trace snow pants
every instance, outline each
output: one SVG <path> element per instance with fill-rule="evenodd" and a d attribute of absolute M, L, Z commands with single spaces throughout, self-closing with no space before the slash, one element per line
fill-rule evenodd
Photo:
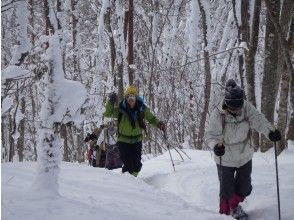
<path fill-rule="evenodd" d="M 217 164 L 217 168 L 220 184 L 220 214 L 229 214 L 230 210 L 231 210 L 237 207 L 239 203 L 243 201 L 245 197 L 249 196 L 252 190 L 251 180 L 252 166 L 252 159 L 244 165 L 238 168 L 232 167 L 221 166 Z"/>
<path fill-rule="evenodd" d="M 120 157 L 123 163 L 122 173 L 129 172 L 130 174 L 139 173 L 142 167 L 141 159 L 142 149 L 142 141 L 132 144 L 121 142 L 119 142 L 117 143 L 119 148 L 120 153 Z"/>

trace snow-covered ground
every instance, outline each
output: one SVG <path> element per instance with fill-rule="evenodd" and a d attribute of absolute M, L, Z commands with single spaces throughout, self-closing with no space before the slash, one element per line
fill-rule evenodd
<path fill-rule="evenodd" d="M 34 180 L 36 163 L 2 163 L 2 219 L 7 220 L 35 220 L 57 220 L 62 219 L 79 220 L 83 219 L 124 220 L 139 220 L 144 219 L 148 220 L 177 219 L 185 220 L 226 219 L 232 218 L 218 215 L 218 183 L 215 165 L 209 152 L 185 150 L 192 159 L 181 162 L 176 153 L 172 152 L 176 165 L 176 172 L 173 173 L 168 153 L 145 162 L 138 179 L 126 174 L 122 175 L 119 170 L 111 171 L 91 167 L 81 164 L 62 163 L 60 175 L 60 196 L 46 194 L 48 193 L 33 190 L 32 184 Z M 244 209 L 248 212 L 253 220 L 257 219 L 272 220 L 277 219 L 277 206 L 275 176 L 275 168 L 273 152 L 271 151 L 264 154 L 256 153 L 253 162 L 253 193 L 243 204 Z M 294 219 L 294 149 L 289 149 L 279 157 L 280 186 L 282 219 Z"/>

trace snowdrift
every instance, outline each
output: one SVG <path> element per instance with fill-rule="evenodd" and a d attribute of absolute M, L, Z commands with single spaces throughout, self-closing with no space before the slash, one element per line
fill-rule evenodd
<path fill-rule="evenodd" d="M 216 172 L 216 168 L 210 153 L 192 150 L 185 150 L 193 160 L 181 161 L 176 152 L 172 152 L 176 165 L 176 172 L 172 172 L 168 153 L 144 162 L 143 169 L 138 178 L 133 177 L 127 174 L 121 174 L 119 170 L 111 171 L 89 167 L 83 164 L 62 163 L 59 181 L 59 195 L 51 195 L 46 191 L 34 191 L 33 184 L 35 175 L 36 163 L 8 163 L 2 164 L 2 218 L 6 220 L 30 219 L 55 220 L 64 219 L 79 220 L 83 219 L 124 220 L 160 220 L 164 219 L 181 220 L 231 219 L 233 218 L 218 214 L 218 182 Z M 271 151 L 265 154 L 256 153 L 253 162 L 253 194 L 243 202 L 243 206 L 252 219 L 267 220 L 278 219 L 276 193 L 275 172 L 273 152 Z M 280 184 L 282 219 L 293 219 L 294 213 L 294 174 L 293 170 L 294 164 L 294 151 L 290 148 L 279 157 Z"/>

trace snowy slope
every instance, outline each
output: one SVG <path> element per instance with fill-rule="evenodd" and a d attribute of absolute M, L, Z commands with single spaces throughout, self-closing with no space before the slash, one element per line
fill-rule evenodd
<path fill-rule="evenodd" d="M 195 207 L 190 206 L 182 200 L 171 194 L 162 192 L 149 185 L 139 178 L 137 179 L 129 175 L 122 175 L 118 173 L 107 171 L 103 169 L 96 169 L 82 165 L 66 163 L 62 163 L 60 183 L 60 196 L 48 196 L 47 193 L 33 191 L 30 189 L 35 173 L 35 163 L 15 163 L 13 164 L 2 164 L 2 217 L 6 220 L 18 220 L 23 219 L 34 220 L 51 220 L 68 219 L 72 220 L 91 219 L 115 220 L 164 219 L 200 219 L 200 215 L 201 211 Z M 202 219 L 216 219 L 217 214 L 208 212 Z"/>
<path fill-rule="evenodd" d="M 161 190 L 175 194 L 192 206 L 197 207 L 204 211 L 218 212 L 218 195 L 219 189 L 216 166 L 209 152 L 185 150 L 192 159 L 191 161 L 180 162 L 180 158 L 174 151 L 172 155 L 177 159 L 176 173 L 171 173 L 172 169 L 168 155 L 161 156 L 153 160 L 147 161 L 140 175 L 146 182 Z M 278 219 L 278 215 L 276 189 L 275 162 L 273 148 L 269 152 L 263 153 L 255 153 L 253 161 L 253 169 L 252 178 L 253 190 L 251 195 L 244 201 L 242 205 L 249 214 L 252 220 L 274 220 Z M 280 192 L 282 219 L 294 220 L 294 174 L 293 170 L 294 164 L 294 147 L 291 148 L 282 153 L 278 158 L 280 182 Z M 225 219 L 231 219 L 229 216 Z"/>
<path fill-rule="evenodd" d="M 144 167 L 138 179 L 126 174 L 121 175 L 119 171 L 109 171 L 102 169 L 97 169 L 83 165 L 66 163 L 62 163 L 60 177 L 60 195 L 56 196 L 33 190 L 32 185 L 35 173 L 36 163 L 10 163 L 2 164 L 2 219 L 8 220 L 31 219 L 53 220 L 78 219 L 90 219 L 135 220 L 144 219 L 148 220 L 175 219 L 191 220 L 196 219 L 232 219 L 229 217 L 217 215 L 218 203 L 218 186 L 215 165 L 209 152 L 187 150 L 186 152 L 193 158 L 182 163 L 173 151 L 173 155 L 176 160 L 176 173 L 172 172 L 172 168 L 167 154 L 144 162 Z M 254 159 L 253 176 L 253 193 L 244 203 L 244 207 L 254 219 L 277 219 L 275 174 L 273 153 L 256 154 Z M 289 150 L 279 157 L 280 167 L 280 178 L 282 213 L 283 219 L 293 219 L 294 213 L 293 205 L 294 199 L 294 150 Z"/>

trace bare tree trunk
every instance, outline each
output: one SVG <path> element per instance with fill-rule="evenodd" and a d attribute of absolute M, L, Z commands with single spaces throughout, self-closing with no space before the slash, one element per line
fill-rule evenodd
<path fill-rule="evenodd" d="M 105 23 L 109 38 L 110 54 L 110 61 L 111 71 L 113 78 L 114 87 L 118 86 L 117 85 L 117 77 L 115 73 L 115 69 L 116 51 L 115 44 L 114 40 L 113 33 L 111 26 L 111 10 L 109 7 L 105 16 Z"/>
<path fill-rule="evenodd" d="M 13 162 L 14 152 L 14 140 L 11 134 L 13 133 L 13 129 L 14 125 L 13 120 L 10 112 L 9 114 L 9 153 L 8 160 L 9 162 Z"/>
<path fill-rule="evenodd" d="M 75 14 L 76 6 L 77 2 L 75 0 L 71 0 L 71 13 L 72 31 L 72 39 L 73 57 L 73 62 L 74 80 L 77 80 L 78 74 L 79 76 L 81 75 L 77 73 L 79 69 L 79 60 L 77 54 L 77 49 L 78 51 L 77 44 L 77 27 L 78 19 Z"/>
<path fill-rule="evenodd" d="M 77 128 L 77 160 L 80 164 L 81 163 L 84 161 L 84 151 L 85 153 L 84 144 L 85 146 L 84 141 L 83 127 L 81 124 L 79 128 Z"/>
<path fill-rule="evenodd" d="M 294 141 L 294 112 L 293 108 L 294 104 L 294 77 L 292 77 L 290 84 L 291 85 L 290 88 L 290 103 L 292 106 L 292 111 L 289 121 L 290 119 L 289 126 L 289 130 L 287 136 L 287 140 L 292 140 Z"/>
<path fill-rule="evenodd" d="M 118 40 L 117 49 L 117 54 L 116 59 L 118 75 L 117 74 L 118 91 L 118 95 L 119 99 L 122 99 L 123 98 L 124 90 L 124 57 L 123 52 L 127 35 L 127 27 L 128 21 L 127 16 L 127 12 L 125 12 L 124 18 L 120 17 L 117 17 L 117 21 L 119 28 L 119 34 L 120 36 Z M 122 0 L 118 0 L 116 3 L 116 14 L 122 13 L 117 11 L 118 9 L 122 7 Z M 123 40 L 121 36 L 121 35 L 123 35 Z"/>
<path fill-rule="evenodd" d="M 246 73 L 247 87 L 247 100 L 256 107 L 255 85 L 255 58 L 257 50 L 258 42 L 259 30 L 260 16 L 261 4 L 261 0 L 255 0 L 252 23 L 250 41 L 249 39 L 248 52 L 246 53 L 245 60 Z M 252 137 L 255 151 L 259 148 L 259 134 L 256 132 L 252 132 Z"/>
<path fill-rule="evenodd" d="M 37 141 L 36 134 L 37 136 L 36 122 L 35 120 L 37 116 L 36 113 L 37 108 L 34 95 L 33 90 L 32 86 L 31 88 L 30 86 L 30 95 L 32 106 L 32 121 L 33 127 L 32 132 L 33 130 L 32 134 L 34 138 L 33 144 L 34 154 L 35 158 L 34 156 L 35 162 L 37 159 Z M 37 91 L 37 86 L 35 86 L 35 87 Z"/>
<path fill-rule="evenodd" d="M 72 161 L 73 159 L 73 152 L 75 148 L 75 144 L 73 132 L 73 125 L 71 123 L 67 123 L 67 133 L 69 144 L 68 151 L 69 157 L 69 161 Z"/>
<path fill-rule="evenodd" d="M 18 125 L 18 128 L 19 136 L 17 140 L 17 150 L 20 163 L 21 162 L 23 161 L 24 157 L 24 146 L 25 126 L 25 120 L 24 115 L 23 118 L 20 121 Z M 21 112 L 23 115 L 25 114 L 25 110 L 26 106 L 25 98 L 23 96 L 20 101 L 21 102 L 20 107 Z"/>
<path fill-rule="evenodd" d="M 198 0 L 199 8 L 200 8 L 201 20 L 203 30 L 204 50 L 204 66 L 205 76 L 204 97 L 204 107 L 201 116 L 199 128 L 198 141 L 198 148 L 202 149 L 203 140 L 204 136 L 206 119 L 208 111 L 210 98 L 211 88 L 211 73 L 210 69 L 209 53 L 207 49 L 208 45 L 207 32 L 208 26 L 207 28 L 206 18 L 206 14 L 203 5 L 202 5 L 200 0 Z"/>
<path fill-rule="evenodd" d="M 294 128 L 294 80 L 293 73 L 289 73 L 293 76 L 290 79 L 290 101 L 289 105 L 291 106 L 292 112 L 289 119 L 288 133 L 286 139 L 287 140 L 293 140 L 294 142 L 294 129 L 291 128 Z M 288 44 L 291 51 L 291 55 L 293 56 L 294 52 L 294 19 L 292 18 L 291 24 L 290 26 Z M 289 72 L 289 70 L 287 71 Z"/>
<path fill-rule="evenodd" d="M 4 132 L 5 124 L 4 120 L 7 118 L 2 115 L 1 118 L 1 145 L 2 151 L 1 149 L 2 155 L 1 154 L 2 158 L 2 162 L 5 161 L 3 162 L 7 162 L 7 145 L 5 137 L 5 133 L 7 132 Z"/>
<path fill-rule="evenodd" d="M 133 63 L 134 65 L 134 60 L 133 35 L 134 30 L 133 23 L 133 13 L 134 9 L 133 0 L 129 0 L 129 4 L 128 21 L 128 66 L 129 83 L 131 86 L 134 82 L 134 70 L 132 67 Z"/>
<path fill-rule="evenodd" d="M 29 8 L 30 14 L 29 21 L 31 26 L 34 27 L 34 21 L 35 17 L 34 10 L 34 0 L 29 0 Z M 35 46 L 35 40 L 36 36 L 34 32 L 35 31 L 32 31 L 31 36 L 31 40 L 32 46 Z"/>
<path fill-rule="evenodd" d="M 254 11 L 252 25 L 252 30 L 250 40 L 250 42 L 248 46 L 249 50 L 246 55 L 245 59 L 246 69 L 247 89 L 247 100 L 253 104 L 255 106 L 256 106 L 255 85 L 255 57 L 257 49 L 258 42 L 259 28 L 260 18 L 261 0 L 255 0 Z"/>
<path fill-rule="evenodd" d="M 124 76 L 123 72 L 124 74 L 123 61 L 123 56 L 121 52 L 118 52 L 118 76 L 117 80 L 118 86 L 118 96 L 121 100 L 123 98 L 124 90 L 123 82 L 124 80 Z"/>
<path fill-rule="evenodd" d="M 283 135 L 282 134 L 282 139 L 278 144 L 278 154 L 282 152 L 285 147 L 287 146 L 286 135 L 285 133 L 287 128 L 288 103 L 288 98 L 290 82 L 290 74 L 287 68 L 285 61 L 285 59 L 280 59 L 278 65 L 278 69 L 279 73 L 281 76 L 281 86 L 279 102 L 278 123 L 277 125 Z M 291 22 L 293 10 L 294 10 L 294 1 L 290 0 L 284 0 L 281 11 L 282 17 L 281 15 L 280 22 L 279 22 L 284 36 L 287 36 L 289 32 L 289 26 Z M 280 45 L 279 52 L 279 57 L 283 57 L 283 53 Z"/>
<path fill-rule="evenodd" d="M 193 112 L 193 111 L 195 108 L 194 104 L 193 103 L 194 97 L 193 90 L 193 86 L 191 80 L 189 83 L 190 94 L 189 97 L 190 105 L 189 103 L 190 112 L 191 122 L 193 123 L 191 123 L 192 143 L 195 149 L 197 148 L 197 144 L 196 140 L 198 139 L 197 136 L 198 136 L 196 127 L 196 123 L 195 116 Z"/>
<path fill-rule="evenodd" d="M 262 86 L 262 92 L 261 109 L 264 114 L 269 121 L 274 122 L 274 113 L 278 89 L 278 85 L 280 76 L 278 75 L 277 68 L 279 58 L 278 49 L 278 38 L 272 19 L 277 23 L 279 22 L 280 4 L 280 0 L 271 0 L 269 6 L 267 9 L 266 32 L 265 41 L 265 55 L 264 70 L 264 74 Z M 261 148 L 262 152 L 266 151 L 270 148 L 271 144 L 269 143 L 267 139 L 262 137 Z M 273 17 L 271 20 L 270 16 L 272 15 Z"/>
<path fill-rule="evenodd" d="M 233 8 L 234 18 L 238 33 L 238 43 L 240 44 L 242 41 L 247 43 L 248 45 L 249 39 L 249 27 L 248 23 L 249 19 L 248 11 L 249 3 L 247 0 L 242 0 L 241 3 L 241 15 L 242 21 L 239 22 L 241 22 L 241 26 L 239 26 L 238 21 L 238 19 L 236 13 L 236 4 L 235 0 L 232 0 Z M 238 65 L 239 71 L 239 75 L 241 83 L 241 87 L 244 88 L 244 78 L 243 80 L 244 74 L 244 59 L 243 54 L 239 53 L 238 58 L 239 67 Z"/>
<path fill-rule="evenodd" d="M 60 126 L 60 135 L 63 140 L 64 151 L 63 152 L 63 161 L 70 162 L 69 157 L 69 150 L 68 141 L 67 132 L 67 128 L 66 124 L 63 124 L 63 122 Z"/>

